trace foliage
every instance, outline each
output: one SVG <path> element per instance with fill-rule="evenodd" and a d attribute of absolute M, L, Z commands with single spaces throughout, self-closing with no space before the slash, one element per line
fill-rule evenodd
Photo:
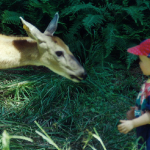
<path fill-rule="evenodd" d="M 105 145 L 106 149 L 116 149 L 128 147 L 132 146 L 135 139 L 133 132 L 128 135 L 123 135 L 118 133 L 117 126 L 119 119 L 125 118 L 125 113 L 134 103 L 133 99 L 135 98 L 140 86 L 137 79 L 141 74 L 136 73 L 137 77 L 133 77 L 130 73 L 122 70 L 118 71 L 108 68 L 95 67 L 90 70 L 88 79 L 82 83 L 76 84 L 54 74 L 49 71 L 45 71 L 45 68 L 41 68 L 37 70 L 33 70 L 32 68 L 18 69 L 13 69 L 0 72 L 0 93 L 1 91 L 0 100 L 1 109 L 0 116 L 1 131 L 7 130 L 10 135 L 26 136 L 33 139 L 34 143 L 22 142 L 22 140 L 14 140 L 10 142 L 10 149 L 16 147 L 19 149 L 38 149 L 43 148 L 47 149 L 52 147 L 41 139 L 34 131 L 38 129 L 34 124 L 35 119 L 40 124 L 45 131 L 53 140 L 57 144 L 60 149 L 82 149 L 85 145 L 87 149 L 91 149 L 89 145 L 99 150 L 100 149 L 100 145 L 97 139 L 91 137 L 89 133 L 93 132 L 93 128 L 95 127 Z"/>
<path fill-rule="evenodd" d="M 88 72 L 88 78 L 84 81 L 78 84 L 73 83 L 48 71 L 44 68 L 36 68 L 28 67 L 10 70 L 0 71 L 0 101 L 1 105 L 0 112 L 0 120 L 1 132 L 7 130 L 10 135 L 16 135 L 28 137 L 34 139 L 34 144 L 26 142 L 22 143 L 22 140 L 11 141 L 10 146 L 11 149 L 52 149 L 52 147 L 35 134 L 36 127 L 34 121 L 36 120 L 61 149 L 72 149 L 77 150 L 85 148 L 87 149 L 103 149 L 98 142 L 99 138 L 96 139 L 91 136 L 94 127 L 100 135 L 107 149 L 123 149 L 130 150 L 135 148 L 135 134 L 132 132 L 127 135 L 118 134 L 117 126 L 120 119 L 125 118 L 125 113 L 130 106 L 134 105 L 134 100 L 139 89 L 140 84 L 145 78 L 135 71 L 122 70 L 130 67 L 137 58 L 132 55 L 127 54 L 126 49 L 139 43 L 144 39 L 149 37 L 150 30 L 149 25 L 149 16 L 150 2 L 147 0 L 100 0 L 93 0 L 89 1 L 83 0 L 68 0 L 67 3 L 63 0 L 56 1 L 44 0 L 1 0 L 0 5 L 1 19 L 0 28 L 2 34 L 26 35 L 25 31 L 22 29 L 22 25 L 18 17 L 22 16 L 28 21 L 35 25 L 43 32 L 56 12 L 59 12 L 60 16 L 59 25 L 56 34 L 64 40 Z"/>
<path fill-rule="evenodd" d="M 50 20 L 57 11 L 59 11 L 60 15 L 59 30 L 57 34 L 65 40 L 67 44 L 69 44 L 71 50 L 78 56 L 79 56 L 83 63 L 88 61 L 88 65 L 95 64 L 103 65 L 105 62 L 105 58 L 111 55 L 112 56 L 117 59 L 119 58 L 124 61 L 126 60 L 127 64 L 131 64 L 133 58 L 127 59 L 126 49 L 134 45 L 138 44 L 142 40 L 149 37 L 150 28 L 149 27 L 149 16 L 150 2 L 147 0 L 138 0 L 134 1 L 128 0 L 124 0 L 122 1 L 116 0 L 112 2 L 108 0 L 99 1 L 95 0 L 89 2 L 85 0 L 80 0 L 74 1 L 70 0 L 66 3 L 62 0 L 58 1 L 42 0 L 29 0 L 25 1 L 17 0 L 13 0 L 10 4 L 10 0 L 3 0 L 0 2 L 1 20 L 2 20 L 0 26 L 2 33 L 9 34 L 26 34 L 23 30 L 18 16 L 23 16 L 27 20 L 36 26 L 41 30 L 44 31 Z M 95 59 L 88 60 L 91 58 L 91 53 Z"/>
<path fill-rule="evenodd" d="M 33 140 L 29 138 L 22 136 L 11 136 L 6 132 L 8 131 L 4 131 L 2 135 L 2 150 L 10 150 L 9 146 L 10 144 L 10 140 L 13 139 L 20 139 L 25 140 L 31 142 L 33 142 Z"/>
<path fill-rule="evenodd" d="M 2 135 L 2 150 L 10 150 L 10 140 L 13 139 L 20 139 L 25 140 L 31 142 L 33 142 L 33 140 L 29 138 L 23 136 L 19 136 L 13 135 L 13 136 L 8 134 L 7 131 L 4 131 Z M 61 150 L 57 145 L 51 138 L 35 120 L 36 125 L 40 128 L 43 133 L 40 132 L 36 130 L 35 132 L 39 135 L 51 145 L 57 149 L 57 150 Z M 87 144 L 93 149 L 95 150 L 96 149 L 92 146 L 88 144 L 89 140 L 93 137 L 97 139 L 102 145 L 104 150 L 106 150 L 106 148 L 103 142 L 97 132 L 95 128 L 94 129 L 94 130 L 96 134 L 92 134 L 94 133 L 88 131 L 89 133 L 89 137 L 87 141 L 85 141 L 85 144 L 83 148 L 84 150 L 86 146 L 87 148 Z M 69 150 L 71 148 L 67 149 Z"/>

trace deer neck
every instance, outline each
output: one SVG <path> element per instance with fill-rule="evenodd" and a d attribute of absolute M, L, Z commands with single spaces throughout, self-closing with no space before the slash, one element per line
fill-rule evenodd
<path fill-rule="evenodd" d="M 39 52 L 37 48 L 37 43 L 29 38 L 27 37 L 12 37 L 1 35 L 0 36 L 0 69 L 4 69 L 17 67 L 29 65 L 34 65 L 38 66 L 41 65 L 39 59 Z"/>

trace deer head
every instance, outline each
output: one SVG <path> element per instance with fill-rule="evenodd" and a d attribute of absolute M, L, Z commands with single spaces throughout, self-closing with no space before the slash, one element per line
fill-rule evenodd
<path fill-rule="evenodd" d="M 59 15 L 57 12 L 54 17 L 48 26 L 44 33 L 41 32 L 34 26 L 20 17 L 21 20 L 23 24 L 23 27 L 26 31 L 29 37 L 36 41 L 38 50 L 39 52 L 39 60 L 41 64 L 42 65 L 47 67 L 54 72 L 71 80 L 75 82 L 78 82 L 86 78 L 87 75 L 85 70 L 84 69 L 77 60 L 74 56 L 70 51 L 68 46 L 58 37 L 52 35 L 56 32 L 59 16 Z"/>

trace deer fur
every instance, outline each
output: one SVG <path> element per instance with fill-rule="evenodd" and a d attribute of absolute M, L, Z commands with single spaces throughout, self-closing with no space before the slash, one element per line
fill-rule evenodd
<path fill-rule="evenodd" d="M 76 59 L 72 53 L 70 52 L 69 48 L 59 37 L 53 36 L 54 33 L 57 27 L 58 18 L 59 16 L 57 12 L 47 28 L 44 33 L 42 33 L 34 26 L 20 17 L 21 20 L 23 24 L 23 27 L 26 31 L 29 37 L 14 37 L 2 35 L 0 35 L 0 69 L 4 69 L 17 67 L 29 65 L 41 66 L 45 66 L 56 73 L 65 77 L 75 82 L 78 82 L 86 78 L 86 73 L 84 69 Z"/>

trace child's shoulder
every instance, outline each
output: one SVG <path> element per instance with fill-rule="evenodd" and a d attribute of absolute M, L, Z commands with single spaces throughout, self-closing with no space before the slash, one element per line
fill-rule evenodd
<path fill-rule="evenodd" d="M 141 89 L 141 91 L 146 91 L 146 90 L 150 91 L 150 79 L 148 79 L 148 80 L 143 83 L 145 84 L 142 84 Z"/>
<path fill-rule="evenodd" d="M 150 97 L 150 79 L 149 79 L 145 82 L 144 86 L 145 86 L 144 90 L 145 89 L 144 91 L 147 93 L 147 97 L 149 95 Z"/>

